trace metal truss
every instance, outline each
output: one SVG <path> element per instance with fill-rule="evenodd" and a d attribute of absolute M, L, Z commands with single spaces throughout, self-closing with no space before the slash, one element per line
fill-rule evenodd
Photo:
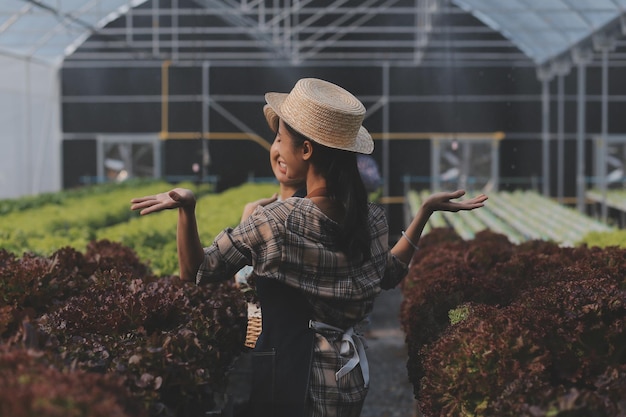
<path fill-rule="evenodd" d="M 88 62 L 92 65 L 109 65 L 126 61 L 160 62 L 167 59 L 178 63 L 210 61 L 212 65 L 285 65 L 296 66 L 304 64 L 341 66 L 352 65 L 377 65 L 382 62 L 398 65 L 442 65 L 454 58 L 460 64 L 484 63 L 516 62 L 528 65 L 532 63 L 511 42 L 462 10 L 443 0 L 336 0 L 331 2 L 318 0 L 176 0 L 161 2 L 155 0 L 141 4 L 91 36 L 79 49 L 66 59 L 65 65 L 73 66 Z"/>
<path fill-rule="evenodd" d="M 547 2 L 519 0 L 24 0 L 4 0 L 0 5 L 0 54 L 35 60 L 67 61 L 70 65 L 89 62 L 105 63 L 165 61 L 186 62 L 209 61 L 214 65 L 285 65 L 296 66 L 304 64 L 341 66 L 352 65 L 370 65 L 385 62 L 391 65 L 445 65 L 452 58 L 457 66 L 478 65 L 543 66 L 543 72 L 586 53 L 604 39 L 619 40 L 626 32 L 626 0 L 554 0 Z M 613 63 L 624 60 L 624 49 L 618 46 L 611 56 Z"/>

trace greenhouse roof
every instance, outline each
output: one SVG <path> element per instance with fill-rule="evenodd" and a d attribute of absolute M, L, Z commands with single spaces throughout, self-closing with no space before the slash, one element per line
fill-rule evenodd
<path fill-rule="evenodd" d="M 613 24 L 621 24 L 621 18 L 626 8 L 626 0 L 453 0 L 458 6 L 474 15 L 483 22 L 509 39 L 532 60 L 539 65 L 567 52 L 581 42 L 589 39 L 592 35 L 612 28 Z"/>
<path fill-rule="evenodd" d="M 53 62 L 61 60 L 72 53 L 89 36 L 132 8 L 147 0 L 1 0 L 0 5 L 0 54 Z"/>
<path fill-rule="evenodd" d="M 275 60 L 277 51 L 293 63 L 316 59 L 377 61 L 401 58 L 418 64 L 432 38 L 436 38 L 437 15 L 453 10 L 471 15 L 506 39 L 536 65 L 545 64 L 592 40 L 594 36 L 622 30 L 626 0 L 419 0 L 417 8 L 415 0 L 338 0 L 334 1 L 304 0 L 294 3 L 290 9 L 273 9 L 274 1 L 264 0 L 172 0 L 165 9 L 148 0 L 1 0 L 0 5 L 0 54 L 50 62 L 61 62 L 75 52 L 93 34 L 104 34 L 83 59 L 102 59 L 124 49 L 136 48 L 150 53 L 157 58 L 211 44 L 221 52 L 196 56 L 212 60 L 236 56 L 246 59 L 255 56 L 262 60 Z M 467 55 L 492 48 L 504 48 L 499 40 L 485 41 L 485 34 L 478 31 L 462 34 L 457 31 L 456 38 L 459 44 L 467 45 Z M 211 32 L 203 19 L 203 26 L 179 35 L 173 34 L 191 21 L 198 21 L 199 14 L 210 15 L 225 24 L 220 31 Z M 106 28 L 108 24 L 129 12 L 133 8 L 139 8 L 135 19 L 126 19 L 126 25 Z M 453 19 L 448 19 L 446 32 L 457 22 Z M 239 32 L 226 32 L 226 27 L 234 28 Z"/>

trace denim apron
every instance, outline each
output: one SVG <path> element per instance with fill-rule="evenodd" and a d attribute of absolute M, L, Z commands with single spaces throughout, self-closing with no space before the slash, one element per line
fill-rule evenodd
<path fill-rule="evenodd" d="M 255 282 L 257 294 L 262 310 L 262 331 L 252 352 L 252 381 L 250 401 L 247 415 L 251 417 L 295 417 L 304 415 L 312 363 L 315 331 L 308 326 L 312 316 L 312 310 L 304 295 L 298 290 L 272 279 L 256 277 Z"/>

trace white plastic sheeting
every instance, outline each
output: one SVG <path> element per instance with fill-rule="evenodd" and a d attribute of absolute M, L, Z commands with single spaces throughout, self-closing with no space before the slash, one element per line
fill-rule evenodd
<path fill-rule="evenodd" d="M 561 54 L 565 53 L 580 42 L 599 32 L 611 23 L 617 23 L 626 9 L 626 0 L 451 0 L 459 7 L 474 15 L 484 23 L 508 38 L 522 51 L 537 64 L 543 64 Z"/>
<path fill-rule="evenodd" d="M 61 186 L 61 154 L 60 89 L 58 77 L 58 67 L 19 58 L 0 55 L 0 198 L 11 198 L 59 190 Z"/>
<path fill-rule="evenodd" d="M 11 55 L 60 64 L 63 58 L 71 54 L 87 37 L 132 8 L 147 0 L 0 0 L 0 55 Z"/>
<path fill-rule="evenodd" d="M 71 164 L 73 161 L 62 161 L 61 142 L 61 126 L 59 69 L 65 57 L 70 54 L 90 35 L 131 8 L 147 0 L 0 0 L 0 199 L 61 190 L 62 163 Z"/>

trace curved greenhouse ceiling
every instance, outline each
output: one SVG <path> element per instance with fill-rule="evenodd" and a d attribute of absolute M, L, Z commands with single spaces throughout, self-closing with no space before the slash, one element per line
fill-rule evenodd
<path fill-rule="evenodd" d="M 622 37 L 626 0 L 344 0 L 328 1 L 304 0 L 292 1 L 290 7 L 274 8 L 275 0 L 173 0 L 167 1 L 125 0 L 1 0 L 0 5 L 0 54 L 60 64 L 83 44 L 87 51 L 76 60 L 135 59 L 148 56 L 153 59 L 262 60 L 284 59 L 294 64 L 317 60 L 361 62 L 376 60 L 391 60 L 419 64 L 431 42 L 446 42 L 446 36 L 454 36 L 455 47 L 465 45 L 467 55 L 494 51 L 494 60 L 499 56 L 518 57 L 507 48 L 515 47 L 535 65 L 543 65 L 579 47 L 589 47 L 596 38 L 604 36 Z M 456 29 L 460 13 L 472 16 L 502 36 L 501 40 L 490 38 L 478 28 L 464 32 Z M 107 25 L 131 11 L 132 18 L 127 17 L 123 25 Z"/>
<path fill-rule="evenodd" d="M 593 41 L 590 37 L 595 34 L 611 33 L 622 28 L 622 16 L 626 8 L 626 0 L 453 0 L 458 6 L 474 15 L 484 23 L 508 38 L 531 59 L 537 64 L 542 64 L 563 54 L 585 41 Z"/>
<path fill-rule="evenodd" d="M 1 0 L 0 5 L 0 54 L 57 63 L 73 53 L 89 36 L 97 32 L 107 24 L 126 12 L 131 8 L 139 5 L 147 0 Z"/>

